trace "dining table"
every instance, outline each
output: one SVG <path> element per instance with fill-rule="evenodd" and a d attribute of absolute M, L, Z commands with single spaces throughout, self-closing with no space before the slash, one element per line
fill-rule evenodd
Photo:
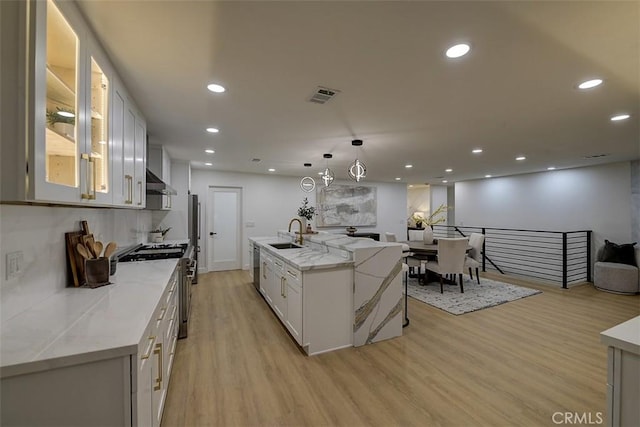
<path fill-rule="evenodd" d="M 397 243 L 406 244 L 409 248 L 410 253 L 409 257 L 415 258 L 421 260 L 436 260 L 438 251 L 438 247 L 437 240 L 434 240 L 434 243 L 426 243 L 423 241 L 401 241 Z M 428 270 L 426 269 L 422 274 L 418 274 L 419 282 L 426 283 L 438 277 L 434 275 L 430 275 Z M 467 254 L 472 248 L 469 244 L 466 249 Z"/>

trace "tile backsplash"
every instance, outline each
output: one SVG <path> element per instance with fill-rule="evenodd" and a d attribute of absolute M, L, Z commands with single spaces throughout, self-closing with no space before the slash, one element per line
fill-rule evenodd
<path fill-rule="evenodd" d="M 0 264 L 2 273 L 0 279 L 0 321 L 6 320 L 36 304 L 66 286 L 68 282 L 66 259 L 65 232 L 80 230 L 80 221 L 86 220 L 96 240 L 104 242 L 115 241 L 120 248 L 146 241 L 152 220 L 150 211 L 142 210 L 77 208 L 71 207 L 55 207 L 20 205 L 0 205 Z M 7 253 L 22 252 L 22 268 L 18 277 L 8 280 L 6 275 L 7 261 Z"/>

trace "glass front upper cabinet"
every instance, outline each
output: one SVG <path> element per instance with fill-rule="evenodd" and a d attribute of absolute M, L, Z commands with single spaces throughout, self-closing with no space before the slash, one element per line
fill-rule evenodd
<path fill-rule="evenodd" d="M 109 193 L 109 162 L 108 137 L 109 111 L 108 107 L 109 81 L 102 69 L 96 61 L 94 57 L 91 57 L 91 89 L 90 93 L 91 99 L 91 152 L 90 157 L 94 167 L 92 179 L 94 192 L 105 193 Z"/>
<path fill-rule="evenodd" d="M 77 89 L 78 37 L 54 3 L 48 0 L 47 4 L 46 59 L 46 109 L 47 125 L 45 134 L 46 172 L 46 182 L 77 188 L 79 186 L 77 137 L 76 114 L 78 107 Z"/>

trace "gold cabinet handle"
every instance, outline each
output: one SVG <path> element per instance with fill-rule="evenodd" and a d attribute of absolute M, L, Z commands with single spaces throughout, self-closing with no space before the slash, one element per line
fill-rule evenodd
<path fill-rule="evenodd" d="M 167 310 L 166 306 L 165 308 L 164 306 L 161 310 L 161 314 L 157 319 L 158 322 L 163 320 L 164 317 Z"/>
<path fill-rule="evenodd" d="M 95 185 L 96 179 L 96 173 L 95 162 L 94 157 L 86 153 L 81 153 L 81 159 L 87 160 L 86 177 L 86 188 L 87 192 L 80 195 L 82 199 L 90 200 L 94 200 L 96 197 Z"/>
<path fill-rule="evenodd" d="M 133 177 L 130 175 L 125 175 L 125 179 L 127 182 L 127 197 L 125 201 L 125 204 L 132 204 L 133 202 L 132 197 L 132 183 Z"/>
<path fill-rule="evenodd" d="M 162 356 L 162 343 L 157 343 L 153 352 L 155 354 L 153 355 L 158 355 L 157 362 L 158 360 L 158 375 L 155 381 L 154 391 L 159 391 L 162 387 L 162 374 L 163 369 Z"/>
<path fill-rule="evenodd" d="M 138 181 L 139 191 L 139 200 L 137 204 L 138 205 L 142 205 L 143 195 L 143 190 L 142 181 Z"/>
<path fill-rule="evenodd" d="M 155 340 L 156 337 L 154 336 L 150 336 L 148 339 L 149 343 L 147 347 L 147 349 L 145 353 L 141 356 L 141 360 L 144 360 L 149 358 L 151 354 L 151 349 L 153 348 L 153 344 Z"/>
<path fill-rule="evenodd" d="M 286 300 L 287 296 L 287 281 L 286 277 L 283 277 L 283 296 Z"/>

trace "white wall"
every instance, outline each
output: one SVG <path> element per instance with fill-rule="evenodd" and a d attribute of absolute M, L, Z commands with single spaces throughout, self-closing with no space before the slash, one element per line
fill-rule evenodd
<path fill-rule="evenodd" d="M 430 185 L 430 199 L 431 211 L 428 213 L 431 214 L 436 210 L 442 205 L 448 205 L 448 187 L 439 185 Z M 440 224 L 443 225 L 447 225 L 448 217 L 447 212 L 443 212 L 443 213 L 435 217 L 434 220 L 441 217 L 446 220 Z"/>
<path fill-rule="evenodd" d="M 104 242 L 115 241 L 120 249 L 146 240 L 151 222 L 151 211 L 119 209 L 103 209 L 10 205 L 0 205 L 0 259 L 2 263 L 0 283 L 0 320 L 5 320 L 21 312 L 66 286 L 72 279 L 67 277 L 66 246 L 64 232 L 80 231 L 80 220 L 87 220 L 96 240 Z M 19 278 L 7 280 L 5 273 L 6 253 L 22 251 L 24 263 L 23 272 Z"/>
<path fill-rule="evenodd" d="M 208 187 L 213 186 L 242 188 L 242 240 L 243 268 L 248 268 L 248 237 L 275 236 L 278 230 L 286 229 L 290 220 L 295 217 L 304 197 L 308 197 L 311 205 L 316 207 L 316 193 L 304 193 L 299 186 L 300 178 L 251 174 L 197 170 L 191 170 L 191 192 L 199 195 L 202 209 L 202 226 L 207 227 L 207 203 Z M 377 225 L 370 227 L 358 227 L 359 232 L 378 232 L 382 235 L 386 232 L 394 232 L 398 236 L 406 236 L 406 219 L 407 193 L 406 184 L 364 182 L 360 185 L 377 186 L 377 202 L 378 210 Z M 201 242 L 201 257 L 199 262 L 203 270 L 207 270 L 207 240 Z M 320 231 L 345 232 L 345 227 L 339 228 L 322 228 Z M 201 235 L 208 239 L 208 230 L 202 230 Z M 353 184 L 353 182 L 336 182 L 335 184 Z M 310 222 L 315 230 L 315 218 Z M 251 222 L 254 226 L 247 226 Z"/>
<path fill-rule="evenodd" d="M 631 175 L 629 162 L 623 162 L 598 166 L 553 171 L 531 174 L 455 183 L 455 197 L 456 221 L 458 225 L 509 228 L 520 228 L 559 231 L 593 230 L 595 249 L 602 244 L 605 238 L 618 243 L 625 243 L 631 241 Z"/>

